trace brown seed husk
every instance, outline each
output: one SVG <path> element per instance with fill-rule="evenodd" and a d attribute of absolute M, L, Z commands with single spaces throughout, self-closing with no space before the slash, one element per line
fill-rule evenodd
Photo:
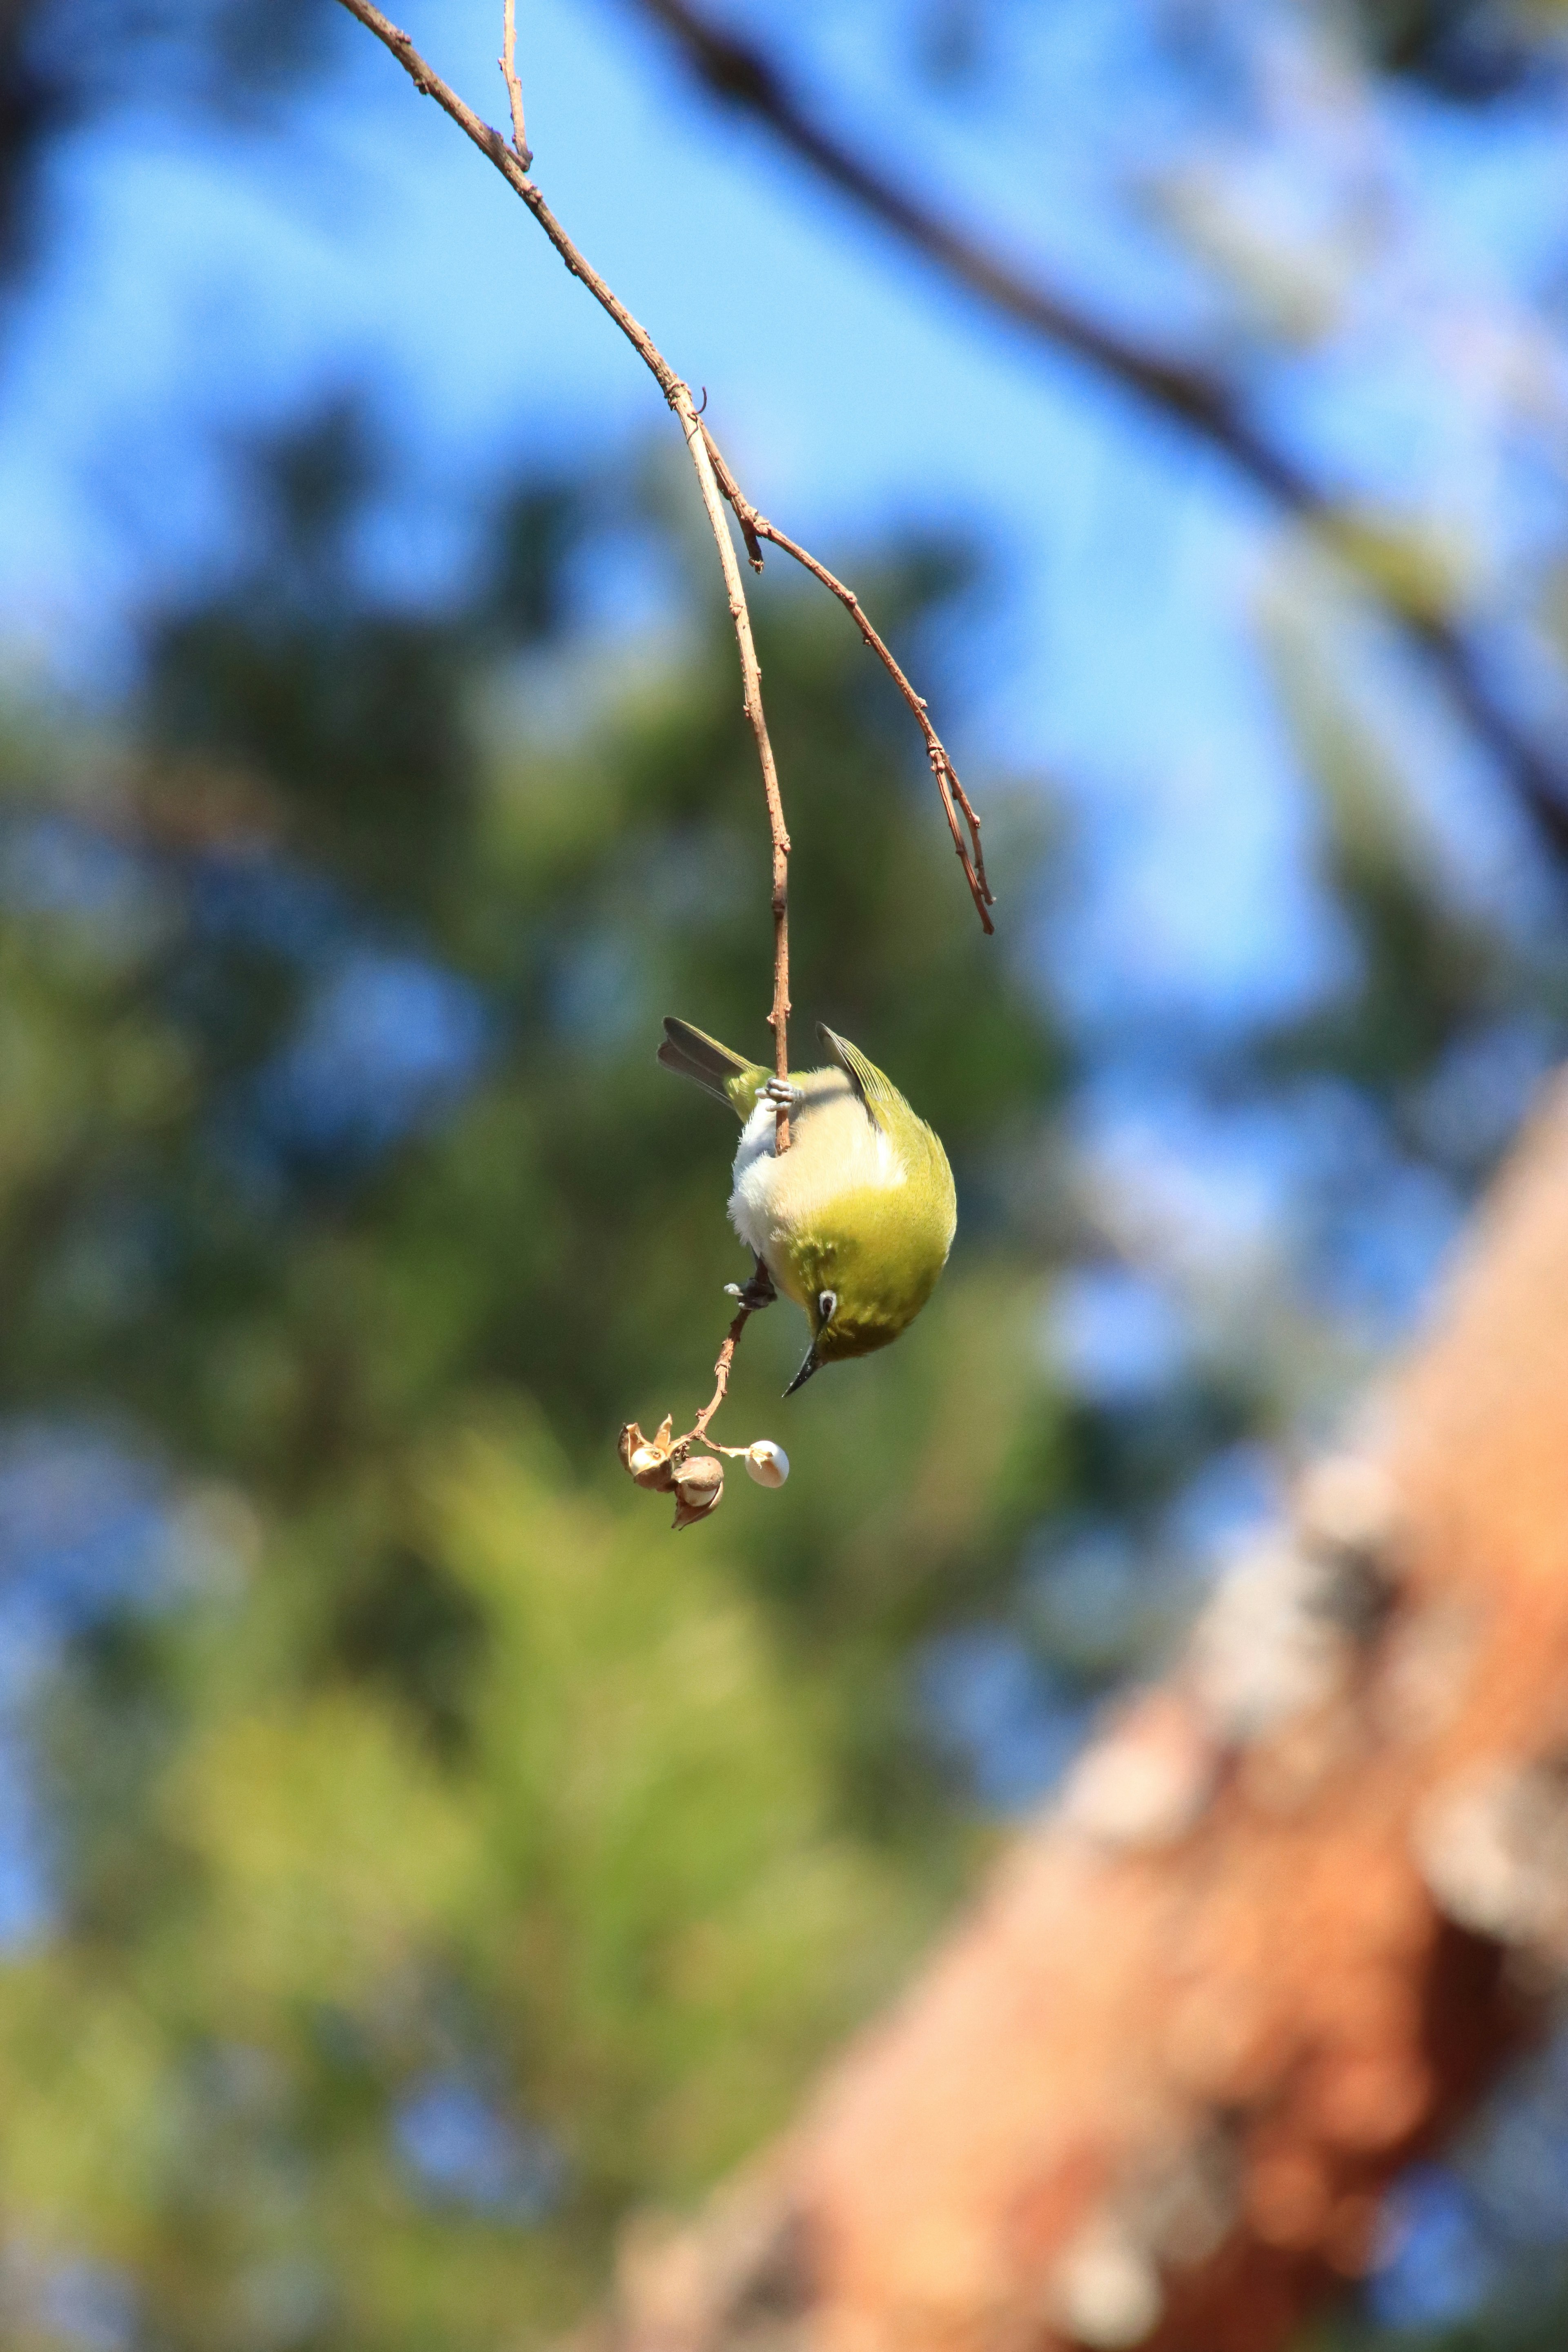
<path fill-rule="evenodd" d="M 668 1492 L 673 1480 L 669 1458 L 672 1440 L 672 1418 L 668 1415 L 653 1437 L 645 1437 L 637 1422 L 629 1422 L 621 1431 L 617 1447 L 623 1465 L 638 1486 L 654 1492 Z"/>
<path fill-rule="evenodd" d="M 723 1488 L 723 1465 L 714 1457 L 696 1456 L 681 1464 L 672 1474 L 676 1497 L 676 1511 L 673 1526 L 678 1530 L 710 1514 L 721 1498 Z"/>

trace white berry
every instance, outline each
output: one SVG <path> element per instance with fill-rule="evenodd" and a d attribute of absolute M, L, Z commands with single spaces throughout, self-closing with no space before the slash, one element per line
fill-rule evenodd
<path fill-rule="evenodd" d="M 781 1487 L 789 1475 L 789 1460 L 782 1448 L 771 1440 L 757 1440 L 748 1447 L 745 1456 L 745 1465 L 749 1475 L 758 1485 L 772 1488 Z"/>

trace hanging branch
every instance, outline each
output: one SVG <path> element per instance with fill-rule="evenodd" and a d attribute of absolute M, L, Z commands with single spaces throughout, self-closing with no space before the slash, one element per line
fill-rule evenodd
<path fill-rule="evenodd" d="M 921 728 L 951 830 L 983 927 L 993 931 L 987 909 L 994 901 L 981 856 L 979 822 L 920 698 L 848 589 L 805 551 L 767 521 L 742 494 L 701 420 L 688 386 L 666 360 L 646 330 L 586 260 L 553 215 L 529 173 L 531 163 L 515 57 L 515 0 L 504 0 L 500 69 L 509 94 L 512 142 L 483 120 L 436 73 L 403 31 L 369 0 L 342 0 L 342 5 L 391 52 L 421 93 L 434 98 L 521 198 L 572 273 L 587 288 L 647 365 L 681 425 L 719 557 L 741 667 L 743 708 L 755 741 L 770 830 L 774 984 L 768 1021 L 774 1035 L 775 1151 L 790 1149 L 788 877 L 790 842 L 763 701 L 761 675 L 744 588 L 724 505 L 733 509 L 753 565 L 762 568 L 761 536 L 786 550 L 846 605 L 868 646 L 889 669 Z M 678 1528 L 707 1514 L 721 1498 L 723 1471 L 716 1459 L 693 1454 L 723 1402 L 741 1332 L 763 1297 L 744 1293 L 716 1363 L 714 1394 L 687 1433 L 675 1440 L 669 1419 L 651 1441 L 632 1423 L 622 1431 L 621 1456 L 638 1484 L 676 1495 Z M 779 1448 L 763 1439 L 746 1448 L 715 1447 L 715 1452 L 745 1459 L 751 1475 L 764 1486 L 781 1484 L 788 1464 Z M 969 831 L 967 843 L 960 827 L 954 798 Z"/>
<path fill-rule="evenodd" d="M 757 535 L 764 530 L 700 425 L 689 389 L 662 355 L 651 337 L 576 247 L 528 174 L 531 155 L 525 142 L 521 94 L 515 69 L 513 0 L 507 0 L 501 66 L 511 106 L 514 145 L 472 110 L 416 50 L 410 38 L 368 0 L 341 0 L 341 4 L 390 50 L 421 92 L 433 98 L 501 173 L 530 210 L 572 273 L 590 290 L 644 362 L 681 425 L 717 546 L 740 657 L 746 714 L 756 740 L 770 824 L 775 985 L 769 1022 L 773 1032 L 775 1073 L 782 1087 L 787 1080 L 788 951 L 787 932 L 787 864 L 790 846 L 762 701 L 761 678 L 742 578 L 723 511 L 713 466 L 723 467 L 723 498 L 734 508 L 754 564 L 762 562 Z M 768 525 L 764 533 L 796 557 L 847 605 L 868 644 L 888 667 L 918 719 L 965 875 L 985 930 L 993 929 L 986 909 L 994 902 L 980 858 L 978 821 L 918 697 L 848 591 L 803 550 Z M 781 1100 L 777 1112 L 777 1150 L 789 1148 L 788 1103 Z M 955 793 L 969 829 L 973 856 L 960 834 L 952 803 Z"/>
<path fill-rule="evenodd" d="M 672 36 L 693 72 L 715 96 L 752 114 L 791 152 L 969 296 L 1041 341 L 1081 360 L 1217 452 L 1273 502 L 1314 529 L 1355 569 L 1362 586 L 1400 634 L 1436 670 L 1458 711 L 1529 811 L 1554 855 L 1568 861 L 1568 770 L 1530 737 L 1493 692 L 1475 646 L 1456 622 L 1405 601 L 1358 551 L 1344 506 L 1247 415 L 1240 392 L 1221 376 L 1186 360 L 1145 346 L 1084 310 L 1060 290 L 1030 275 L 876 167 L 824 125 L 760 46 L 712 23 L 687 0 L 633 0 Z"/>
<path fill-rule="evenodd" d="M 781 1153 L 789 1149 L 787 1016 L 788 1011 L 787 874 L 789 842 L 761 696 L 761 679 L 741 575 L 690 390 L 669 365 L 647 331 L 576 247 L 528 175 L 521 96 L 515 68 L 512 0 L 507 0 L 501 63 L 512 110 L 515 148 L 471 110 L 415 49 L 411 38 L 368 0 L 342 0 L 342 5 L 389 49 L 422 93 L 433 97 L 502 174 L 531 212 L 572 274 L 586 286 L 649 368 L 682 427 L 716 543 L 736 636 L 742 678 L 744 708 L 756 740 L 770 826 L 773 867 L 773 990 L 769 1022 L 773 1031 L 775 1072 L 780 1085 L 775 1148 Z"/>

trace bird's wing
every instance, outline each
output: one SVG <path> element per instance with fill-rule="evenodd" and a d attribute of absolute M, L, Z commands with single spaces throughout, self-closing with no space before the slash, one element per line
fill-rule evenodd
<path fill-rule="evenodd" d="M 833 1059 L 847 1076 L 874 1126 L 887 1132 L 889 1114 L 901 1100 L 897 1089 L 879 1069 L 862 1054 L 858 1047 L 819 1023 L 816 1033 Z"/>
<path fill-rule="evenodd" d="M 770 1073 L 761 1066 L 751 1063 L 690 1024 L 671 1015 L 664 1018 L 665 1041 L 658 1046 L 657 1057 L 661 1066 L 690 1079 L 730 1106 L 744 1124 L 754 1108 L 758 1088 L 767 1082 Z"/>

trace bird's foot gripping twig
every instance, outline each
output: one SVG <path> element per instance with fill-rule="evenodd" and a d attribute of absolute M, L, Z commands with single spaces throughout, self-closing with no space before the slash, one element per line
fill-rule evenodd
<path fill-rule="evenodd" d="M 778 1295 L 770 1272 L 762 1257 L 755 1257 L 753 1275 L 744 1286 L 733 1284 L 724 1285 L 725 1294 L 734 1299 L 740 1307 L 749 1314 L 758 1311 L 775 1301 Z"/>
<path fill-rule="evenodd" d="M 805 1100 L 805 1090 L 784 1079 L 773 1077 L 758 1089 L 757 1103 L 787 1109 L 795 1108 Z"/>

